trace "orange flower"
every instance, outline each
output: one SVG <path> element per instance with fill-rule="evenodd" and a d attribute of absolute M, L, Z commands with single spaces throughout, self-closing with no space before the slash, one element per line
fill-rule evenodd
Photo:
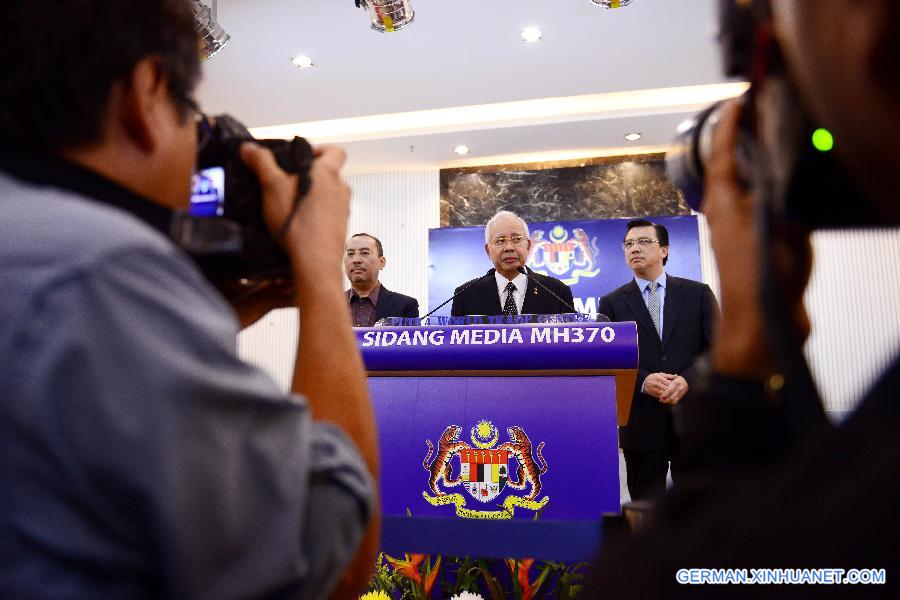
<path fill-rule="evenodd" d="M 402 575 L 418 584 L 421 584 L 421 575 L 419 574 L 418 567 L 425 558 L 425 554 L 405 554 L 406 560 L 397 559 L 385 554 L 386 559 L 396 571 L 399 571 Z"/>
<path fill-rule="evenodd" d="M 535 592 L 533 584 L 529 582 L 528 574 L 534 562 L 533 557 L 520 560 L 506 559 L 506 562 L 512 574 L 516 575 L 516 564 L 518 564 L 517 580 L 523 594 L 523 600 L 531 600 Z"/>
<path fill-rule="evenodd" d="M 423 584 L 422 578 L 419 572 L 419 566 L 425 559 L 427 555 L 414 553 L 405 555 L 405 560 L 396 559 L 386 554 L 385 558 L 393 568 L 404 576 L 418 585 L 422 586 L 425 598 L 430 598 L 432 589 L 437 577 L 442 557 L 438 557 L 431 571 L 427 573 Z"/>
<path fill-rule="evenodd" d="M 438 556 L 437 560 L 435 564 L 430 573 L 427 574 L 425 579 L 424 586 L 425 598 L 430 598 L 432 588 L 436 580 L 440 565 L 442 556 Z"/>

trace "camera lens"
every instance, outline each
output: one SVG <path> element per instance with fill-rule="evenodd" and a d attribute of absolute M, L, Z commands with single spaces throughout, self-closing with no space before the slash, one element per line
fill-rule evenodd
<path fill-rule="evenodd" d="M 676 136 L 670 149 L 666 154 L 666 172 L 671 182 L 682 191 L 688 205 L 694 210 L 699 211 L 702 203 L 705 166 L 711 153 L 712 137 L 721 114 L 722 102 L 718 102 L 678 125 Z"/>

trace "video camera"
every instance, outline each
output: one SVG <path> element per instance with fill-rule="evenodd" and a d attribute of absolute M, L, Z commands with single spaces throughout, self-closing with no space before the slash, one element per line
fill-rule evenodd
<path fill-rule="evenodd" d="M 771 33 L 771 15 L 770 0 L 719 0 L 719 41 L 725 75 L 750 81 L 752 87 L 744 94 L 736 157 L 740 178 L 747 187 L 766 191 L 762 194 L 779 222 L 800 224 L 811 229 L 877 225 L 878 217 L 868 202 L 860 201 L 862 193 L 833 155 L 832 146 L 841 142 L 831 139 L 829 132 L 817 126 L 802 103 Z M 722 103 L 717 103 L 681 124 L 666 158 L 667 174 L 675 186 L 681 189 L 690 207 L 702 212 L 704 171 L 711 151 L 711 141 L 721 113 Z M 762 132 L 756 114 L 759 92 L 766 85 L 769 130 Z"/>
<path fill-rule="evenodd" d="M 228 115 L 220 115 L 198 125 L 199 147 L 195 173 L 193 174 L 190 207 L 186 212 L 178 213 L 173 221 L 171 235 L 176 244 L 191 254 L 206 276 L 214 282 L 242 279 L 252 280 L 290 278 L 291 270 L 288 256 L 270 233 L 263 218 L 261 189 L 255 174 L 240 160 L 239 151 L 242 142 L 251 141 L 272 151 L 279 166 L 287 172 L 299 175 L 299 187 L 292 214 L 311 186 L 309 173 L 314 157 L 312 147 L 304 138 L 296 137 L 292 140 L 255 140 L 244 125 Z"/>

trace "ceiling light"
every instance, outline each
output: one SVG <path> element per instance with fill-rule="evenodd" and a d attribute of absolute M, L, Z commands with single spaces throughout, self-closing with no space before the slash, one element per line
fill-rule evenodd
<path fill-rule="evenodd" d="M 459 155 L 464 155 L 468 154 L 469 150 L 469 148 L 465 145 L 457 145 L 452 151 Z"/>
<path fill-rule="evenodd" d="M 521 38 L 523 42 L 530 43 L 536 42 L 542 40 L 542 33 L 540 29 L 536 27 L 529 27 L 522 30 L 521 34 Z"/>
<path fill-rule="evenodd" d="M 590 0 L 592 4 L 609 9 L 612 8 L 618 8 L 626 6 L 630 4 L 631 0 Z"/>
<path fill-rule="evenodd" d="M 212 9 L 198 0 L 193 0 L 194 25 L 200 40 L 200 48 L 201 60 L 208 60 L 225 46 L 230 37 L 218 23 L 216 19 L 217 15 L 216 0 L 212 0 Z"/>
<path fill-rule="evenodd" d="M 305 55 L 296 55 L 292 60 L 292 64 L 297 67 L 303 69 L 312 67 L 314 63 L 310 57 Z"/>
<path fill-rule="evenodd" d="M 633 133 L 629 133 L 624 136 L 626 141 L 635 141 L 640 140 L 642 136 L 640 133 L 634 132 Z"/>
<path fill-rule="evenodd" d="M 355 0 L 355 6 L 364 8 L 369 11 L 371 18 L 371 28 L 381 32 L 391 32 L 398 31 L 414 20 L 414 12 L 410 5 L 410 0 Z"/>

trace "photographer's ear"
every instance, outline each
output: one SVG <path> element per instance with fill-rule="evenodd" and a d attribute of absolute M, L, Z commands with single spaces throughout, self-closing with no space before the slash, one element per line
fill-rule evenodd
<path fill-rule="evenodd" d="M 165 111 L 171 111 L 174 104 L 167 83 L 167 79 L 158 58 L 148 57 L 139 61 L 128 76 L 119 84 L 115 85 L 110 96 L 110 117 L 117 120 L 124 135 L 135 145 L 148 154 L 154 151 L 159 142 L 160 137 L 165 130 Z"/>

